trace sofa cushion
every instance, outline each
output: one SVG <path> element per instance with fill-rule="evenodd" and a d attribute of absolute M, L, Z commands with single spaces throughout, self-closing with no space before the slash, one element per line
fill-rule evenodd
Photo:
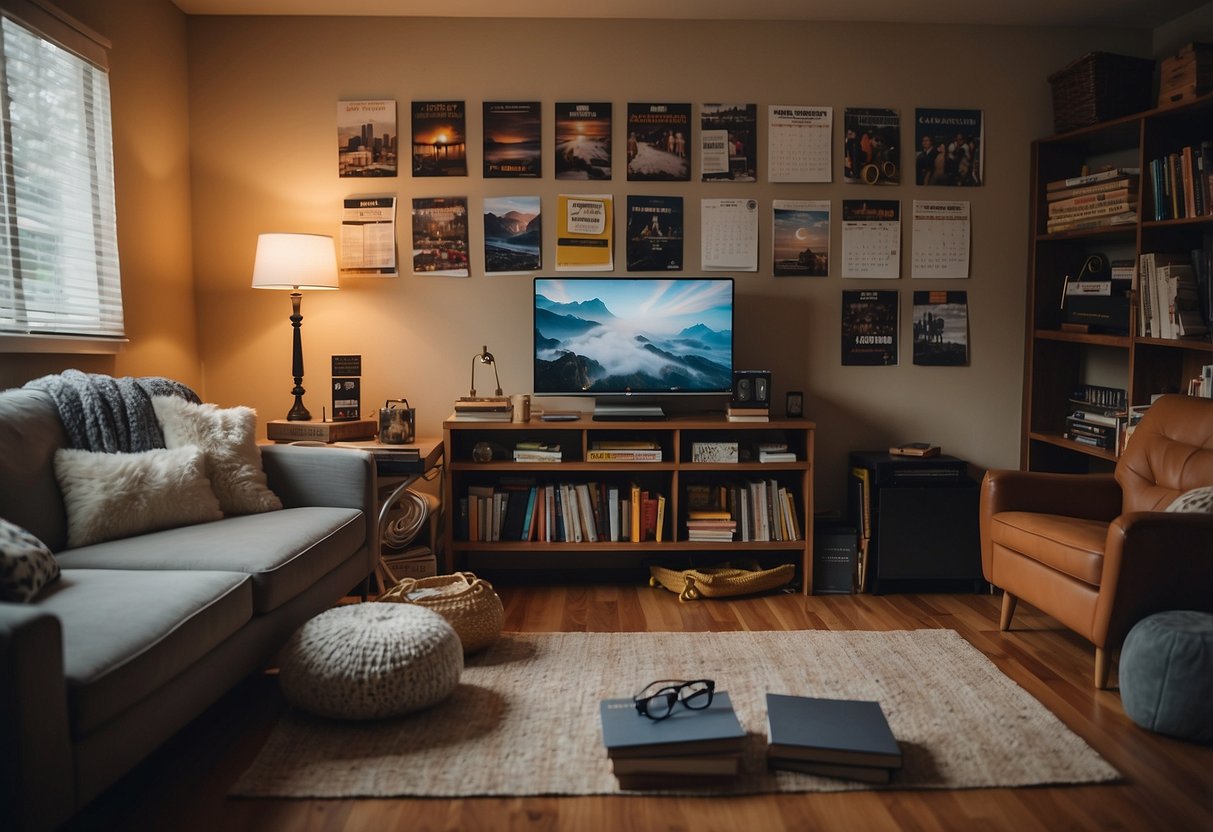
<path fill-rule="evenodd" d="M 73 735 L 80 737 L 147 696 L 237 632 L 252 616 L 252 586 L 248 575 L 229 572 L 195 572 L 64 569 L 60 580 L 46 590 L 37 604 L 61 620 L 63 635 L 64 664 Z"/>
<path fill-rule="evenodd" d="M 281 509 L 282 503 L 266 484 L 266 476 L 262 468 L 260 451 L 256 443 L 256 412 L 248 407 L 220 408 L 213 404 L 196 404 L 175 396 L 154 396 L 152 404 L 164 435 L 166 447 L 173 448 L 195 445 L 205 454 L 206 475 L 225 515 L 256 513 Z"/>
<path fill-rule="evenodd" d="M 230 517 L 215 523 L 183 527 L 67 551 L 58 554 L 61 567 L 83 569 L 178 570 L 222 570 L 251 574 L 254 581 L 254 608 L 257 614 L 269 612 L 299 594 L 364 545 L 366 526 L 361 510 L 329 507 L 303 507 L 274 512 Z"/>
<path fill-rule="evenodd" d="M 222 515 L 216 498 L 205 475 L 203 452 L 194 445 L 175 449 L 159 449 L 133 453 L 93 452 L 75 449 L 61 449 L 55 453 L 54 465 L 67 513 L 69 547 L 78 547 L 155 530 L 219 519 Z"/>
<path fill-rule="evenodd" d="M 34 599 L 44 586 L 59 578 L 60 569 L 55 557 L 44 543 L 26 530 L 0 517 L 0 601 L 25 603 Z"/>
<path fill-rule="evenodd" d="M 1081 520 L 1076 518 L 1029 512 L 1008 511 L 995 514 L 990 525 L 990 538 L 994 545 L 1022 553 L 1031 552 L 1031 558 L 1092 586 L 1099 586 L 1102 577 L 1103 557 L 1109 524 L 1099 520 Z"/>

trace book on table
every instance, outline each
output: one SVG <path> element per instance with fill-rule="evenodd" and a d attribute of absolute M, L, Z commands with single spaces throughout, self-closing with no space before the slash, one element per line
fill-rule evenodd
<path fill-rule="evenodd" d="M 682 755 L 722 755 L 741 754 L 747 737 L 734 711 L 728 692 L 717 690 L 708 708 L 694 710 L 678 706 L 670 716 L 661 720 L 653 720 L 639 713 L 632 698 L 605 699 L 600 702 L 600 715 L 604 746 L 610 759 L 637 758 L 667 758 Z"/>
<path fill-rule="evenodd" d="M 875 701 L 819 698 L 767 693 L 768 743 L 767 753 L 769 764 L 778 768 L 780 761 L 789 760 L 833 765 L 862 766 L 895 769 L 902 765 L 902 753 L 879 703 Z"/>

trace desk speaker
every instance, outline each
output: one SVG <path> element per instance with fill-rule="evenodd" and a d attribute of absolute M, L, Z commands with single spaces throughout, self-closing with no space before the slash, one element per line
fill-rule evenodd
<path fill-rule="evenodd" d="M 770 404 L 771 388 L 771 372 L 764 370 L 736 370 L 733 374 L 733 381 L 731 403 L 733 407 L 767 408 Z"/>

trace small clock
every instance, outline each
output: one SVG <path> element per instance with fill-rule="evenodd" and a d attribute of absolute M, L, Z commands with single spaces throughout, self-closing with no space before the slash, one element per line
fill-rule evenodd
<path fill-rule="evenodd" d="M 803 393 L 799 391 L 789 391 L 786 395 L 786 416 L 789 418 L 802 418 L 804 414 L 804 400 Z"/>

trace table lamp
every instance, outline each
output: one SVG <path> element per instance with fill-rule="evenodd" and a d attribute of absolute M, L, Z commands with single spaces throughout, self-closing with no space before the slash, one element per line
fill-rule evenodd
<path fill-rule="evenodd" d="M 311 417 L 302 400 L 305 390 L 302 386 L 304 371 L 301 337 L 301 289 L 338 289 L 338 278 L 334 240 L 331 236 L 299 233 L 267 233 L 259 235 L 252 284 L 253 288 L 291 290 L 293 339 L 292 374 L 295 382 L 292 391 L 294 403 L 286 418 L 290 421 L 309 421 Z"/>

